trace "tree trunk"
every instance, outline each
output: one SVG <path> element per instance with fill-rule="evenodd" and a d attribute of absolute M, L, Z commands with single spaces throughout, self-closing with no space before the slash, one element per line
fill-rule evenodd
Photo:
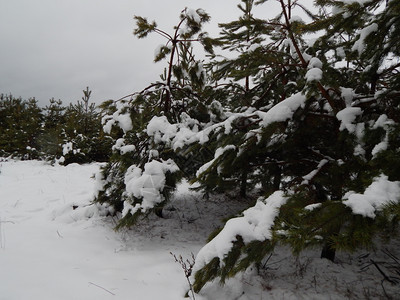
<path fill-rule="evenodd" d="M 337 249 L 332 248 L 330 244 L 327 242 L 324 246 L 321 252 L 321 258 L 325 258 L 333 262 L 335 258 L 336 250 Z"/>

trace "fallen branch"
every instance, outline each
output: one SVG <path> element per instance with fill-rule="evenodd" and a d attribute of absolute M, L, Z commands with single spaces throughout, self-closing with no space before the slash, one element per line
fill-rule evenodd
<path fill-rule="evenodd" d="M 103 287 L 100 286 L 94 283 L 90 282 L 88 283 L 92 285 L 93 285 L 109 293 L 114 296 L 115 296 L 115 294 L 108 290 Z"/>

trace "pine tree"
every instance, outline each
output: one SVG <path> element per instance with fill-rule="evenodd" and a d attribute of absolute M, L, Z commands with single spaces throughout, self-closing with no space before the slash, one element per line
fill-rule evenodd
<path fill-rule="evenodd" d="M 383 234 L 389 238 L 397 233 L 400 209 L 399 138 L 399 43 L 399 1 L 316 1 L 319 13 L 314 13 L 298 0 L 277 0 L 282 12 L 270 19 L 256 19 L 253 12 L 257 5 L 268 5 L 269 1 L 240 0 L 239 8 L 244 14 L 237 20 L 221 25 L 222 31 L 220 38 L 211 39 L 201 31 L 201 25 L 210 18 L 201 10 L 184 10 L 172 35 L 160 29 L 156 23 L 141 17 L 135 17 L 137 24 L 136 35 L 141 38 L 153 32 L 167 39 L 157 53 L 155 61 L 167 59 L 167 66 L 161 80 L 136 93 L 105 106 L 110 113 L 103 117 L 104 129 L 116 136 L 112 159 L 103 170 L 100 179 L 102 186 L 95 201 L 110 204 L 122 217 L 118 226 L 131 226 L 144 214 L 154 212 L 162 217 L 162 207 L 180 176 L 199 183 L 205 193 L 224 192 L 245 196 L 250 189 L 258 198 L 254 205 L 226 223 L 219 233 L 213 235 L 196 257 L 194 290 L 198 291 L 209 281 L 218 278 L 223 281 L 253 265 L 259 266 L 268 253 L 281 244 L 290 245 L 295 255 L 309 247 L 320 247 L 322 258 L 334 260 L 337 250 L 351 251 L 361 247 L 374 247 L 375 236 Z M 193 57 L 192 42 L 201 42 L 210 53 L 206 69 Z M 212 46 L 229 52 L 229 58 L 213 54 Z M 318 34 L 318 38 L 312 43 L 306 41 L 307 34 Z M 294 17 L 297 10 L 306 15 L 304 19 Z"/>
<path fill-rule="evenodd" d="M 65 135 L 62 147 L 63 149 L 64 164 L 74 163 L 85 163 L 93 161 L 107 161 L 110 153 L 113 139 L 105 137 L 102 130 L 101 121 L 101 115 L 96 106 L 95 103 L 90 103 L 90 98 L 92 91 L 87 87 L 83 92 L 82 102 L 78 100 L 76 104 L 71 104 L 67 107 L 64 115 L 65 119 L 65 127 L 64 131 Z"/>
<path fill-rule="evenodd" d="M 129 226 L 134 224 L 140 216 L 153 212 L 162 217 L 162 207 L 166 202 L 180 175 L 179 168 L 176 162 L 184 163 L 185 159 L 179 159 L 178 155 L 167 141 L 159 137 L 159 130 L 172 127 L 184 120 L 196 127 L 197 120 L 191 118 L 190 115 L 198 116 L 204 105 L 201 100 L 200 94 L 205 88 L 205 77 L 201 62 L 197 61 L 193 54 L 192 43 L 199 42 L 210 52 L 210 40 L 205 33 L 201 31 L 202 25 L 209 20 L 209 16 L 201 9 L 196 10 L 186 9 L 181 12 L 179 22 L 171 34 L 159 28 L 155 22 L 149 22 L 146 18 L 135 16 L 137 26 L 133 33 L 140 38 L 144 38 L 150 33 L 155 33 L 166 39 L 166 43 L 156 51 L 155 61 L 167 60 L 167 66 L 159 81 L 152 84 L 141 91 L 123 98 L 110 105 L 110 109 L 113 113 L 103 118 L 105 132 L 111 132 L 115 126 L 120 128 L 121 137 L 117 139 L 113 149 L 113 156 L 102 172 L 103 187 L 96 198 L 97 202 L 111 204 L 117 212 L 122 212 L 122 218 L 118 226 Z"/>
<path fill-rule="evenodd" d="M 0 94 L 0 154 L 6 156 L 11 155 L 16 157 L 28 159 L 33 158 L 37 158 L 39 154 L 39 147 L 37 137 L 41 130 L 42 115 L 41 110 L 37 105 L 37 101 L 33 98 L 24 101 L 22 98 L 16 98 L 11 95 L 6 95 Z"/>
<path fill-rule="evenodd" d="M 361 4 L 357 2 L 347 4 L 336 1 L 318 1 L 323 13 L 330 4 L 337 9 L 330 15 L 324 14 L 313 16 L 310 24 L 292 20 L 290 16 L 298 1 L 279 1 L 283 12 L 271 24 L 275 24 L 285 36 L 290 50 L 290 64 L 295 64 L 297 74 L 296 85 L 301 93 L 285 95 L 281 102 L 272 107 L 253 112 L 254 122 L 262 125 L 252 130 L 255 141 L 252 146 L 261 150 L 264 154 L 262 163 L 270 173 L 273 165 L 280 169 L 279 186 L 280 191 L 259 199 L 256 206 L 245 211 L 243 215 L 227 223 L 224 229 L 205 246 L 198 256 L 195 290 L 199 290 L 208 281 L 218 277 L 223 281 L 253 264 L 258 264 L 279 243 L 289 244 L 296 254 L 307 247 L 322 246 L 321 257 L 334 260 L 336 250 L 353 250 L 360 247 L 372 247 L 376 235 L 384 232 L 388 236 L 395 234 L 399 218 L 398 214 L 400 185 L 399 172 L 386 167 L 389 160 L 397 166 L 398 160 L 394 158 L 398 152 L 398 94 L 397 75 L 399 64 L 390 64 L 390 59 L 398 55 L 398 41 L 392 33 L 398 31 L 398 5 L 394 0 L 385 5 L 382 0 Z M 312 46 L 308 46 L 300 39 L 303 33 L 322 29 L 327 32 Z M 230 239 L 233 245 L 222 254 L 220 249 L 214 254 L 209 251 L 220 244 L 220 239 Z M 218 169 L 228 161 L 225 156 L 219 155 Z M 245 231 L 247 224 L 255 224 L 249 232 Z M 271 224 L 265 224 L 267 214 Z M 257 219 L 257 210 L 263 218 Z M 259 235 L 260 226 L 264 233 Z"/>
<path fill-rule="evenodd" d="M 64 131 L 65 125 L 65 113 L 66 107 L 64 107 L 61 100 L 55 100 L 54 98 L 50 98 L 48 106 L 47 104 L 43 110 L 43 130 L 38 138 L 41 150 L 44 154 L 45 158 L 52 159 L 62 156 L 62 150 L 61 146 L 63 142 L 65 135 Z"/>

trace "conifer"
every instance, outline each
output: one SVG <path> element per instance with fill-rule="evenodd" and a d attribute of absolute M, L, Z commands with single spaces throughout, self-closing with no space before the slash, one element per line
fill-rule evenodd
<path fill-rule="evenodd" d="M 263 174 L 273 174 L 273 167 L 278 168 L 276 188 L 284 192 L 283 201 L 270 229 L 265 231 L 265 235 L 271 234 L 271 238 L 249 240 L 248 235 L 236 234 L 231 222 L 226 224 L 226 232 L 232 233 L 230 250 L 221 257 L 221 250 L 217 250 L 214 257 L 208 250 L 207 246 L 199 253 L 195 285 L 197 291 L 208 281 L 218 277 L 223 281 L 253 264 L 260 264 L 267 253 L 277 244 L 289 244 L 296 255 L 308 247 L 322 247 L 321 257 L 333 260 L 337 250 L 353 251 L 358 248 L 374 247 L 374 237 L 384 232 L 387 237 L 395 234 L 399 217 L 395 212 L 399 206 L 400 174 L 398 170 L 388 168 L 387 161 L 391 159 L 393 164 L 397 167 L 398 141 L 398 99 L 397 73 L 400 66 L 389 62 L 398 54 L 398 48 L 391 48 L 399 42 L 391 33 L 397 31 L 395 12 L 398 7 L 397 2 L 372 1 L 367 3 L 331 1 L 319 1 L 322 14 L 311 15 L 311 23 L 292 20 L 290 11 L 298 5 L 299 1 L 279 1 L 283 12 L 273 21 L 265 21 L 279 27 L 290 48 L 286 53 L 288 59 L 284 69 L 295 64 L 293 81 L 299 94 L 293 94 L 296 90 L 284 94 L 280 103 L 274 102 L 275 106 L 259 108 L 266 113 L 262 120 L 257 119 L 264 114 L 254 111 L 252 115 L 256 127 L 251 129 L 252 135 L 246 134 L 248 144 L 255 137 L 251 147 L 245 149 L 260 149 L 259 164 L 265 166 Z M 303 96 L 304 102 L 295 107 L 289 104 L 293 111 L 284 118 L 270 122 L 267 117 L 288 101 Z M 317 30 L 326 30 L 313 45 L 308 46 L 301 40 L 304 33 Z M 216 174 L 222 177 L 224 164 L 233 162 L 232 158 L 220 155 L 209 170 L 220 170 Z M 275 193 L 268 197 L 259 199 L 255 208 L 269 202 Z M 225 227 L 220 235 L 210 241 L 210 245 L 222 237 L 226 238 Z M 235 223 L 246 219 L 249 210 L 244 215 L 236 218 Z M 334 6 L 333 13 L 326 14 L 327 6 Z M 272 180 L 264 178 L 259 181 L 261 185 Z M 365 206 L 368 201 L 372 201 L 370 212 Z M 247 221 L 257 225 L 263 219 Z M 237 153 L 245 154 L 244 145 Z M 215 184 L 219 181 L 210 177 Z M 381 205 L 375 199 L 387 204 Z M 241 156 L 233 152 L 234 157 Z"/>

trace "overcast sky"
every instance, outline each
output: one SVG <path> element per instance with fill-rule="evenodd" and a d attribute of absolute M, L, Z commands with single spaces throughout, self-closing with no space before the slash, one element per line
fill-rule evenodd
<path fill-rule="evenodd" d="M 154 49 L 165 41 L 156 35 L 149 39 L 138 40 L 132 33 L 135 26 L 133 15 L 145 16 L 150 20 L 156 20 L 160 27 L 170 31 L 178 19 L 179 13 L 184 7 L 205 9 L 212 16 L 212 22 L 207 26 L 207 30 L 215 35 L 218 31 L 217 23 L 234 20 L 240 13 L 236 6 L 240 1 L 223 0 L 73 0 L 0 0 L 0 92 L 24 98 L 35 97 L 43 107 L 51 97 L 61 99 L 64 104 L 80 100 L 87 85 L 92 91 L 92 100 L 98 103 L 110 99 L 116 99 L 142 89 L 149 83 L 159 79 L 159 75 L 165 66 L 162 62 L 157 64 L 153 63 Z M 269 8 L 262 7 L 265 12 Z"/>

